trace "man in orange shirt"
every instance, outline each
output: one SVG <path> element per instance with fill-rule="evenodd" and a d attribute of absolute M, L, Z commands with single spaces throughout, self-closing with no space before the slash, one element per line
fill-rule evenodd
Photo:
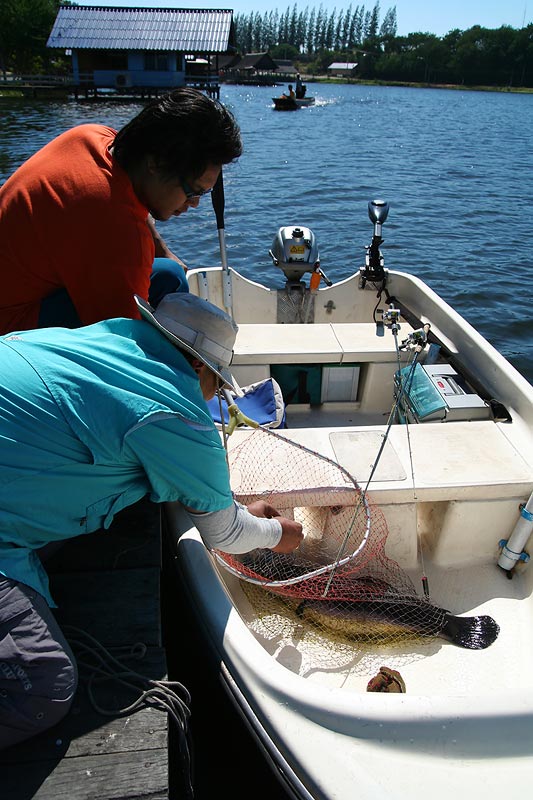
<path fill-rule="evenodd" d="M 242 146 L 238 127 L 231 113 L 217 102 L 192 89 L 180 88 L 152 102 L 118 132 L 101 125 L 80 125 L 58 136 L 24 163 L 0 189 L 0 334 L 18 330 L 52 326 L 77 327 L 113 317 L 140 317 L 132 296 L 136 293 L 156 307 L 163 294 L 187 289 L 184 269 L 156 232 L 154 220 L 168 220 L 198 206 L 200 197 L 212 190 L 222 166 L 241 156 Z"/>

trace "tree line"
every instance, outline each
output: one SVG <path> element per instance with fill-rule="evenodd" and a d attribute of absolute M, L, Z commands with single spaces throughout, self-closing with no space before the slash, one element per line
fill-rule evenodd
<path fill-rule="evenodd" d="M 380 5 L 378 1 L 370 10 L 359 4 L 329 13 L 320 6 L 299 10 L 296 4 L 282 12 L 275 10 L 263 13 L 235 14 L 237 46 L 242 54 L 268 51 L 273 58 L 296 61 L 302 73 L 325 74 L 330 63 L 337 61 L 358 63 L 356 76 L 360 79 L 420 83 L 533 87 L 533 23 L 519 30 L 506 25 L 496 29 L 488 29 L 477 25 L 465 31 L 454 29 L 442 37 L 428 32 L 416 32 L 398 37 L 396 7 L 389 8 L 381 20 Z"/>
<path fill-rule="evenodd" d="M 277 46 L 287 45 L 296 49 L 297 54 L 311 55 L 325 49 L 339 51 L 351 50 L 367 41 L 372 41 L 382 37 L 395 37 L 397 28 L 396 7 L 389 9 L 380 25 L 380 5 L 378 1 L 372 9 L 367 11 L 364 5 L 351 6 L 338 12 L 335 8 L 329 15 L 320 4 L 319 9 L 306 7 L 304 11 L 299 11 L 297 5 L 280 12 L 276 9 L 262 14 L 255 12 L 248 14 L 236 14 L 234 19 L 238 49 L 243 53 L 262 52 Z"/>

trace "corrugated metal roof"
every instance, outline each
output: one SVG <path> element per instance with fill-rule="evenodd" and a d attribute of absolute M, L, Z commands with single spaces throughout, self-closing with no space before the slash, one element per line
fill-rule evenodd
<path fill-rule="evenodd" d="M 91 6 L 60 6 L 55 22 L 47 43 L 47 47 L 76 49 L 135 50 L 147 50 L 212 53 L 223 53 L 228 51 L 228 47 L 234 44 L 233 10 L 161 9 L 97 7 Z"/>
<path fill-rule="evenodd" d="M 358 66 L 358 62 L 334 62 L 329 65 L 328 69 L 338 69 L 351 70 Z"/>

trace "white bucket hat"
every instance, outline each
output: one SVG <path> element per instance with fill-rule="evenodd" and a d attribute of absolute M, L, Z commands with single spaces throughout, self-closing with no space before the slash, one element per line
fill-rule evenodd
<path fill-rule="evenodd" d="M 184 349 L 200 360 L 234 391 L 239 391 L 228 368 L 231 363 L 234 345 L 238 327 L 231 317 L 215 305 L 192 294 L 179 292 L 165 295 L 155 310 L 138 295 L 134 295 L 135 301 L 144 320 L 152 324 L 175 345 Z"/>

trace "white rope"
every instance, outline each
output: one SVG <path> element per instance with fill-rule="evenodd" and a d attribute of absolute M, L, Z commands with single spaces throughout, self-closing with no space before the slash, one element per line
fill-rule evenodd
<path fill-rule="evenodd" d="M 81 679 L 86 685 L 89 699 L 94 709 L 103 716 L 122 716 L 133 713 L 142 708 L 151 707 L 167 713 L 176 726 L 180 753 L 183 768 L 186 796 L 191 799 L 194 795 L 192 784 L 192 742 L 189 730 L 191 696 L 186 687 L 178 681 L 153 680 L 131 669 L 120 661 L 94 637 L 85 631 L 73 626 L 62 626 L 63 630 L 75 655 Z M 104 708 L 96 699 L 94 691 L 95 685 L 111 681 L 121 684 L 137 694 L 133 702 L 120 708 Z M 115 651 L 123 653 L 126 658 L 142 659 L 147 651 L 145 643 L 137 643 L 132 646 L 111 648 Z"/>

